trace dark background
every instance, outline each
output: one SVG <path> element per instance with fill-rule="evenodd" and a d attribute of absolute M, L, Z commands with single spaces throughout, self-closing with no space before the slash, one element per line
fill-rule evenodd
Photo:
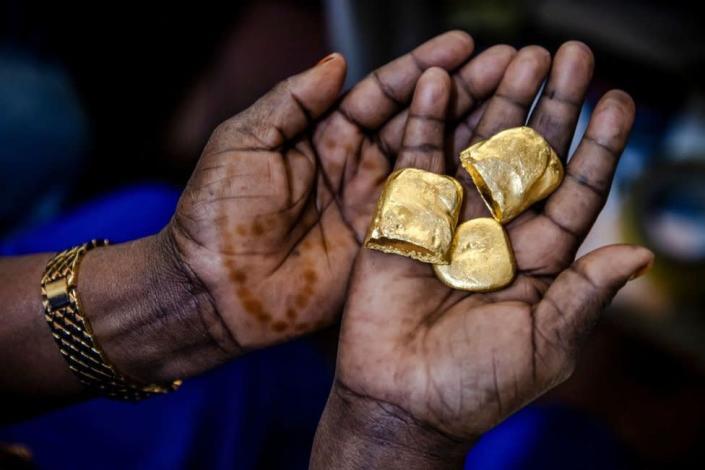
<path fill-rule="evenodd" d="M 705 31 L 695 3 L 682 0 L 659 1 L 573 0 L 313 1 L 153 2 L 48 2 L 0 1 L 0 157 L 3 197 L 0 206 L 0 236 L 8 237 L 53 218 L 82 203 L 135 182 L 160 181 L 183 186 L 211 129 L 221 120 L 243 109 L 278 81 L 313 64 L 331 50 L 343 51 L 349 62 L 348 86 L 368 71 L 443 30 L 459 27 L 471 33 L 480 49 L 499 42 L 520 46 L 537 43 L 553 51 L 567 39 L 583 39 L 596 53 L 596 74 L 577 133 L 581 134 L 592 106 L 603 91 L 616 87 L 627 90 L 637 101 L 638 115 L 632 139 L 621 163 L 609 203 L 586 243 L 586 248 L 621 241 L 645 243 L 658 254 L 655 269 L 621 293 L 587 345 L 574 377 L 540 402 L 582 416 L 557 429 L 588 440 L 609 434 L 627 459 L 613 468 L 702 468 L 705 463 L 705 288 Z M 563 455 L 565 467 L 573 467 L 582 456 L 551 446 L 551 430 L 532 452 Z M 539 468 L 530 452 L 507 468 Z M 596 427 L 583 427 L 584 418 Z"/>

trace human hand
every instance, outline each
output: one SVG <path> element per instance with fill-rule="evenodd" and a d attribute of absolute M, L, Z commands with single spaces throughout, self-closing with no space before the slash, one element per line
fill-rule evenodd
<path fill-rule="evenodd" d="M 649 266 L 654 255 L 642 247 L 619 245 L 599 249 L 574 262 L 575 253 L 604 204 L 617 160 L 625 145 L 634 115 L 634 104 L 626 92 L 610 91 L 597 103 L 584 138 L 567 167 L 564 181 L 542 206 L 531 209 L 506 226 L 516 258 L 518 276 L 510 286 L 492 293 L 472 293 L 450 289 L 436 278 L 431 266 L 403 257 L 362 249 L 356 262 L 344 314 L 335 383 L 317 435 L 312 462 L 314 467 L 359 468 L 438 468 L 443 464 L 460 465 L 472 441 L 515 411 L 571 375 L 579 345 L 606 305 L 624 284 Z M 549 81 L 527 123 L 545 137 L 564 161 L 593 68 L 593 56 L 585 44 L 570 42 L 559 49 L 552 64 L 549 53 L 538 47 L 523 48 L 510 63 L 494 96 L 488 102 L 467 139 L 456 138 L 461 148 L 504 129 L 524 124 L 532 102 L 547 74 Z M 455 127 L 445 119 L 452 86 L 446 72 L 431 68 L 419 78 L 396 167 L 414 167 L 441 173 L 444 169 L 444 127 Z M 461 167 L 456 175 L 465 186 L 464 220 L 488 214 L 470 180 Z"/>
<path fill-rule="evenodd" d="M 341 310 L 350 273 L 384 180 L 399 149 L 407 105 L 419 75 L 431 66 L 455 71 L 453 86 L 455 90 L 453 123 L 467 119 L 474 103 L 463 90 L 471 86 L 479 88 L 478 101 L 495 89 L 514 51 L 507 46 L 489 49 L 468 62 L 474 43 L 464 32 L 449 32 L 427 42 L 412 52 L 378 69 L 339 100 L 346 65 L 341 55 L 333 54 L 308 71 L 287 80 L 242 113 L 221 124 L 213 133 L 181 198 L 175 217 L 166 232 L 175 249 L 177 264 L 183 266 L 195 289 L 207 292 L 209 301 L 199 306 L 211 335 L 231 354 L 276 343 L 332 323 Z"/>

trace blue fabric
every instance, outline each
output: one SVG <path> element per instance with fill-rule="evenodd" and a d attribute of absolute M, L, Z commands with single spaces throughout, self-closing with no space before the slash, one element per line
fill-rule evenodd
<path fill-rule="evenodd" d="M 313 436 L 332 381 L 333 365 L 309 338 L 251 354 L 202 376 L 187 380 L 178 392 L 135 404 L 122 403 L 99 399 L 73 406 L 12 426 L 0 428 L 0 441 L 23 443 L 31 449 L 39 469 L 168 469 L 191 468 L 218 469 L 306 469 Z M 482 438 L 469 455 L 466 468 L 490 470 L 581 468 L 618 469 L 619 449 L 608 432 L 584 416 L 561 408 L 532 406 L 515 415 Z M 116 242 L 130 240 L 157 232 L 169 221 L 178 197 L 178 190 L 164 185 L 140 185 L 121 190 L 84 205 L 55 222 L 18 233 L 0 242 L 0 254 L 11 255 L 60 249 L 94 238 L 108 238 Z"/>
<path fill-rule="evenodd" d="M 0 441 L 26 443 L 41 469 L 171 469 L 186 468 L 239 469 L 272 468 L 306 468 L 313 435 L 332 380 L 332 365 L 319 352 L 313 342 L 305 339 L 252 354 L 200 377 L 188 380 L 178 392 L 136 404 L 122 403 L 99 399 L 60 410 L 16 425 L 0 429 Z M 155 233 L 168 222 L 178 198 L 178 190 L 162 185 L 140 185 L 123 189 L 84 205 L 55 222 L 17 233 L 0 242 L 0 254 L 11 255 L 62 249 L 92 238 L 108 238 L 115 242 L 130 240 Z"/>
<path fill-rule="evenodd" d="M 465 464 L 465 469 L 500 470 L 562 470 L 566 468 L 573 470 L 614 470 L 631 468 L 628 463 L 628 455 L 609 429 L 589 416 L 567 407 L 553 404 L 534 404 L 523 409 L 483 436 L 469 454 Z"/>

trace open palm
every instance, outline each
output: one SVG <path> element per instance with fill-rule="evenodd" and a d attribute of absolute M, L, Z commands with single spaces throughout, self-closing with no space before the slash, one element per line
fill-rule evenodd
<path fill-rule="evenodd" d="M 453 438 L 468 441 L 488 430 L 503 418 L 569 376 L 580 341 L 619 288 L 651 262 L 652 254 L 643 248 L 622 245 L 602 248 L 573 263 L 576 251 L 602 207 L 607 196 L 616 162 L 625 144 L 633 119 L 634 105 L 624 92 L 610 91 L 598 102 L 584 138 L 568 165 L 562 186 L 540 207 L 532 209 L 506 226 L 516 257 L 518 273 L 512 285 L 492 293 L 474 293 L 452 290 L 436 279 L 431 266 L 398 256 L 363 249 L 357 260 L 348 295 L 340 341 L 336 391 L 385 404 Z M 588 47 L 571 41 L 558 50 L 552 65 L 548 52 L 535 46 L 520 50 L 509 65 L 497 89 L 463 139 L 456 136 L 451 148 L 472 143 L 508 128 L 526 124 L 530 106 L 547 76 L 547 85 L 527 123 L 547 139 L 564 161 L 592 72 L 593 60 Z M 424 73 L 417 84 L 396 167 L 414 167 L 442 173 L 445 168 L 448 133 L 456 124 L 446 122 L 448 102 L 452 94 L 452 82 L 443 70 L 436 68 Z M 455 175 L 465 184 L 465 219 L 488 215 L 470 179 L 461 167 Z"/>
<path fill-rule="evenodd" d="M 454 123 L 472 119 L 473 104 L 495 90 L 514 52 L 509 46 L 493 47 L 469 61 L 474 46 L 468 34 L 453 31 L 437 37 L 377 70 L 339 99 L 345 76 L 345 60 L 335 53 L 307 71 L 283 82 L 248 109 L 220 125 L 212 135 L 181 198 L 175 217 L 167 230 L 195 288 L 205 290 L 211 302 L 200 307 L 209 330 L 228 355 L 271 344 L 330 324 L 341 311 L 352 266 L 382 185 L 399 150 L 409 100 L 420 75 L 432 65 L 454 71 Z M 465 91 L 470 85 L 480 91 L 474 99 Z"/>

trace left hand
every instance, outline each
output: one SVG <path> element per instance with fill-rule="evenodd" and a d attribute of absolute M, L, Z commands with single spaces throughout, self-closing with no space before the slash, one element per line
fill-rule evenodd
<path fill-rule="evenodd" d="M 652 254 L 644 248 L 620 245 L 599 249 L 573 263 L 574 256 L 606 200 L 618 156 L 624 148 L 634 115 L 634 104 L 626 92 L 610 91 L 598 102 L 583 140 L 568 165 L 563 183 L 542 207 L 533 208 L 506 226 L 516 258 L 518 273 L 512 285 L 492 293 L 474 293 L 452 290 L 436 279 L 431 266 L 407 258 L 364 249 L 357 258 L 341 330 L 336 382 L 320 429 L 327 429 L 327 417 L 334 416 L 339 424 L 360 409 L 372 413 L 365 426 L 365 416 L 354 418 L 370 436 L 368 446 L 381 442 L 394 453 L 388 465 L 402 464 L 404 452 L 422 452 L 427 444 L 438 455 L 462 455 L 468 444 L 512 413 L 571 375 L 580 343 L 619 288 L 651 263 Z M 546 138 L 564 161 L 592 72 L 593 56 L 585 44 L 571 42 L 558 49 L 552 68 L 549 53 L 539 47 L 526 47 L 516 55 L 464 146 L 508 128 L 524 124 L 533 99 L 547 74 L 548 84 L 527 123 Z M 452 84 L 443 70 L 427 70 L 417 85 L 397 167 L 414 167 L 442 173 L 444 169 L 444 122 Z M 456 174 L 465 184 L 465 220 L 487 214 L 475 189 L 462 168 Z M 462 450 L 456 453 L 447 450 L 454 447 Z"/>

